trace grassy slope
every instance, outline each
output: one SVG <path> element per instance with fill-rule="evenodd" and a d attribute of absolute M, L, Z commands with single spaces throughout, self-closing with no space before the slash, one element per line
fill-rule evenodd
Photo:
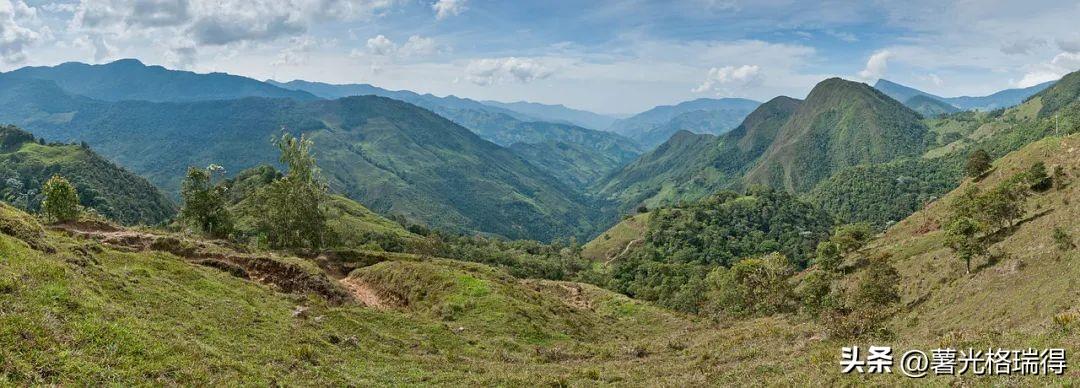
<path fill-rule="evenodd" d="M 606 260 L 616 256 L 625 250 L 628 244 L 635 240 L 642 239 L 647 228 L 649 218 L 651 213 L 641 213 L 625 219 L 610 228 L 583 246 L 582 256 L 588 259 L 597 261 Z"/>
<path fill-rule="evenodd" d="M 81 205 L 89 207 L 112 219 L 128 224 L 158 224 L 170 218 L 175 212 L 174 205 L 159 191 L 146 180 L 127 171 L 79 145 L 41 144 L 34 142 L 32 135 L 13 127 L 0 127 L 0 140 L 6 144 L 0 147 L 0 171 L 3 179 L 14 178 L 23 185 L 22 193 L 32 190 L 39 191 L 42 184 L 55 174 L 63 175 L 79 190 Z M 40 193 L 36 193 L 27 205 L 33 208 L 37 207 L 42 199 Z M 16 195 L 6 182 L 0 182 L 0 186 L 10 195 Z"/>

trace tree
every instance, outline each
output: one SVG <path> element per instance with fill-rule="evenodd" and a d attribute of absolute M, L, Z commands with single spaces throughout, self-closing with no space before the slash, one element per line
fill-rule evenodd
<path fill-rule="evenodd" d="M 76 220 L 79 214 L 79 200 L 77 191 L 68 180 L 58 175 L 54 175 L 42 186 L 42 192 L 44 199 L 41 206 L 43 211 L 47 218 L 56 222 L 64 222 Z"/>
<path fill-rule="evenodd" d="M 753 314 L 770 314 L 786 310 L 795 297 L 789 279 L 795 272 L 787 257 L 777 252 L 760 257 L 744 259 L 734 264 L 731 268 L 717 267 L 707 276 L 706 281 L 710 290 L 707 298 L 713 310 L 736 316 L 743 316 Z"/>
<path fill-rule="evenodd" d="M 201 232 L 216 237 L 224 237 L 233 231 L 232 217 L 226 206 L 226 202 L 222 187 L 214 184 L 213 175 L 224 171 L 220 166 L 212 164 L 205 169 L 190 167 L 182 184 L 181 194 L 184 204 L 179 217 Z"/>
<path fill-rule="evenodd" d="M 830 241 L 823 241 L 818 244 L 816 252 L 817 253 L 815 262 L 820 269 L 828 273 L 832 273 L 837 271 L 842 261 L 842 256 L 840 247 L 837 243 Z"/>
<path fill-rule="evenodd" d="M 1048 174 L 1044 163 L 1040 161 L 1036 163 L 1028 169 L 1026 178 L 1027 178 L 1030 188 L 1036 191 L 1045 191 L 1052 187 L 1053 183 Z"/>
<path fill-rule="evenodd" d="M 991 159 L 989 154 L 985 150 L 977 149 L 969 155 L 965 168 L 965 172 L 967 176 L 975 178 L 980 176 L 991 168 Z"/>
<path fill-rule="evenodd" d="M 890 265 L 887 257 L 879 257 L 870 259 L 865 270 L 858 281 L 853 299 L 858 308 L 864 308 L 879 309 L 893 304 L 899 301 L 900 297 L 897 285 L 901 282 L 900 276 L 896 268 Z"/>
<path fill-rule="evenodd" d="M 873 228 L 869 223 L 861 222 L 839 226 L 836 230 L 830 240 L 837 244 L 842 253 L 849 253 L 857 250 L 867 243 L 873 235 Z"/>
<path fill-rule="evenodd" d="M 275 143 L 281 152 L 280 161 L 289 168 L 286 174 L 266 187 L 261 193 L 261 203 L 262 207 L 260 225 L 265 232 L 269 245 L 274 248 L 321 248 L 327 243 L 328 233 L 327 221 L 321 205 L 325 200 L 327 189 L 318 172 L 314 157 L 311 153 L 313 142 L 302 134 L 299 139 L 285 132 Z"/>
<path fill-rule="evenodd" d="M 978 236 L 983 230 L 982 224 L 970 217 L 962 216 L 956 218 L 946 225 L 945 229 L 946 243 L 956 253 L 959 258 L 965 262 L 967 274 L 971 272 L 971 262 L 973 258 L 986 254 L 987 248 Z"/>

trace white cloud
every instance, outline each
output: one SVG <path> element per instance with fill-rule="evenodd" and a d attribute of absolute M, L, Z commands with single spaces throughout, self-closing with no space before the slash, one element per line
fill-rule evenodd
<path fill-rule="evenodd" d="M 488 86 L 507 81 L 516 81 L 522 83 L 527 83 L 550 76 L 555 72 L 552 68 L 535 59 L 510 57 L 502 58 L 489 58 L 473 60 L 468 63 L 465 70 L 465 79 L 477 85 Z"/>
<path fill-rule="evenodd" d="M 435 11 L 437 20 L 442 20 L 451 16 L 455 16 L 461 14 L 466 8 L 466 0 L 438 0 L 430 6 Z"/>
<path fill-rule="evenodd" d="M 366 46 L 369 52 L 374 55 L 383 56 L 392 55 L 397 50 L 397 46 L 391 40 L 380 34 L 375 37 L 368 39 L 366 43 Z"/>
<path fill-rule="evenodd" d="M 761 84 L 763 79 L 763 75 L 758 65 L 743 65 L 741 66 L 727 66 L 718 68 L 714 67 L 709 70 L 704 82 L 692 90 L 694 93 L 710 92 L 714 92 L 719 95 L 731 95 L 738 91 Z"/>
<path fill-rule="evenodd" d="M 42 40 L 42 34 L 26 26 L 36 18 L 36 10 L 20 0 L 0 0 L 0 58 L 6 63 L 13 64 L 20 63 L 26 60 L 26 48 Z"/>
<path fill-rule="evenodd" d="M 289 44 L 285 49 L 281 50 L 272 65 L 277 66 L 285 65 L 292 66 L 305 65 L 308 61 L 308 53 L 318 46 L 318 42 L 313 38 L 309 36 L 300 36 L 291 38 Z"/>
<path fill-rule="evenodd" d="M 879 50 L 870 56 L 866 64 L 865 68 L 858 73 L 859 78 L 869 81 L 881 78 L 886 73 L 888 66 L 888 61 L 893 57 L 893 53 L 888 50 Z"/>
<path fill-rule="evenodd" d="M 1080 53 L 1066 52 L 1058 53 L 1050 62 L 1032 66 L 1019 81 L 1015 82 L 1015 86 L 1020 87 L 1027 87 L 1036 85 L 1045 82 L 1056 80 L 1069 73 L 1080 70 Z"/>
<path fill-rule="evenodd" d="M 404 44 L 399 45 L 390 39 L 380 34 L 366 41 L 367 52 L 373 56 L 390 57 L 394 59 L 401 59 L 413 57 L 422 57 L 434 54 L 438 51 L 438 47 L 434 39 L 416 35 L 410 36 Z M 354 53 L 354 56 L 362 56 L 358 53 Z"/>
<path fill-rule="evenodd" d="M 1064 51 L 1072 53 L 1080 53 L 1080 38 L 1071 38 L 1073 39 L 1065 38 L 1061 38 L 1056 41 L 1059 48 Z"/>

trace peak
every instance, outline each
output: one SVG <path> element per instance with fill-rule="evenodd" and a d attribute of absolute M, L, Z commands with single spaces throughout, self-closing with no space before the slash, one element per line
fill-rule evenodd
<path fill-rule="evenodd" d="M 146 65 L 138 59 L 130 58 L 126 58 L 124 59 L 120 59 L 107 64 L 107 66 L 134 66 L 143 67 Z"/>

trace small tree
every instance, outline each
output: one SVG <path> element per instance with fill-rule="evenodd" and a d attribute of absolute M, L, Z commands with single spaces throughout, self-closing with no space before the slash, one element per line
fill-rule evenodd
<path fill-rule="evenodd" d="M 991 165 L 991 159 L 989 154 L 985 151 L 981 149 L 977 149 L 969 155 L 965 168 L 966 175 L 970 177 L 978 177 L 990 169 Z"/>
<path fill-rule="evenodd" d="M 831 241 L 837 244 L 842 253 L 849 253 L 859 249 L 866 244 L 873 235 L 873 228 L 869 223 L 862 222 L 844 225 L 837 227 L 831 239 Z"/>
<path fill-rule="evenodd" d="M 1047 174 L 1047 170 L 1044 163 L 1040 161 L 1034 164 L 1027 172 L 1027 180 L 1031 189 L 1037 191 L 1045 191 L 1052 187 L 1053 182 Z"/>
<path fill-rule="evenodd" d="M 886 256 L 870 259 L 865 270 L 859 279 L 853 296 L 853 300 L 859 308 L 865 308 L 878 309 L 889 306 L 899 301 L 900 297 L 897 285 L 900 281 L 900 276 L 896 268 L 890 265 Z"/>
<path fill-rule="evenodd" d="M 958 257 L 965 262 L 967 274 L 971 272 L 971 262 L 973 258 L 985 254 L 987 249 L 979 237 L 983 227 L 978 221 L 969 217 L 962 216 L 955 219 L 945 226 L 945 230 L 946 242 L 949 247 L 954 250 Z"/>
<path fill-rule="evenodd" d="M 212 165 L 205 169 L 190 167 L 182 184 L 181 194 L 184 204 L 179 216 L 196 229 L 211 236 L 218 237 L 224 237 L 231 233 L 233 225 L 231 215 L 227 208 L 222 188 L 214 184 L 213 179 L 214 173 L 223 171 L 220 166 Z"/>
<path fill-rule="evenodd" d="M 731 268 L 717 267 L 706 278 L 710 292 L 707 297 L 713 310 L 736 316 L 756 314 L 770 314 L 783 311 L 789 307 L 794 298 L 793 290 L 788 280 L 795 272 L 786 256 L 778 253 L 772 253 L 759 258 L 744 259 L 734 264 Z"/>
<path fill-rule="evenodd" d="M 289 168 L 285 176 L 271 183 L 262 193 L 261 203 L 262 207 L 260 225 L 265 232 L 270 246 L 276 248 L 299 248 L 308 247 L 317 249 L 325 245 L 328 235 L 327 219 L 320 205 L 325 201 L 327 189 L 318 172 L 314 158 L 311 153 L 312 141 L 302 135 L 298 138 L 286 133 L 275 142 L 281 152 L 280 161 Z"/>
<path fill-rule="evenodd" d="M 51 220 L 57 222 L 66 222 L 78 219 L 79 209 L 79 198 L 76 190 L 69 181 L 58 175 L 54 175 L 42 186 L 42 192 L 44 199 L 41 206 L 46 217 Z"/>
<path fill-rule="evenodd" d="M 816 253 L 817 253 L 815 262 L 820 269 L 827 273 L 833 273 L 837 271 L 842 261 L 842 258 L 840 246 L 836 243 L 829 241 L 823 241 L 818 244 Z"/>

